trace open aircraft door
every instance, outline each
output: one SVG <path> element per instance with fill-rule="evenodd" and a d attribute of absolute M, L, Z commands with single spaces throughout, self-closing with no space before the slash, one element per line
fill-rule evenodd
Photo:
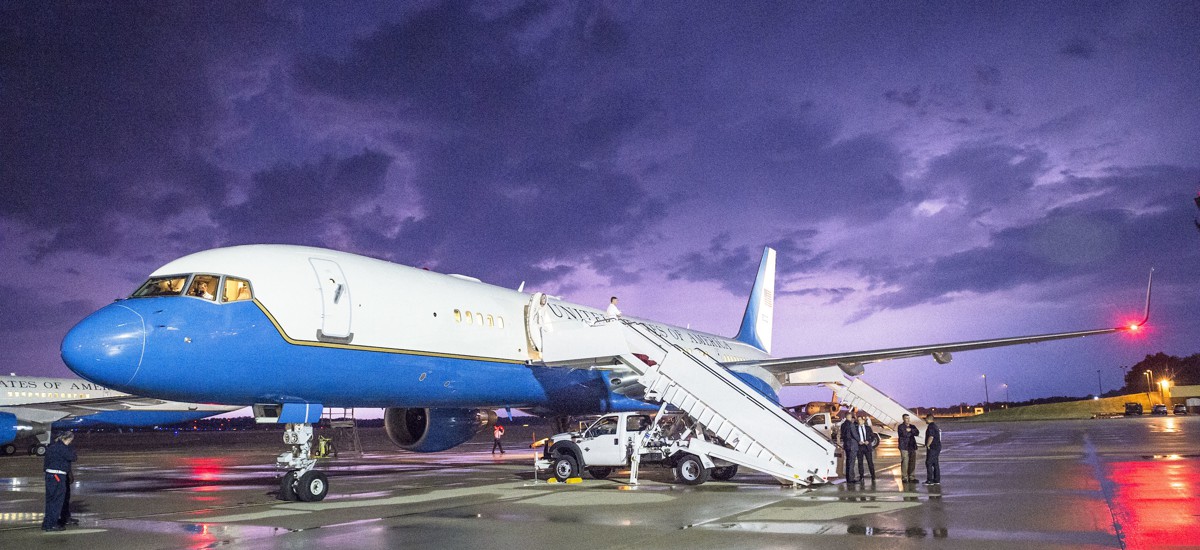
<path fill-rule="evenodd" d="M 336 262 L 324 259 L 309 258 L 319 282 L 322 296 L 322 326 L 317 332 L 317 339 L 324 342 L 349 343 L 353 337 L 351 330 L 352 304 L 349 288 L 342 271 Z"/>
<path fill-rule="evenodd" d="M 532 295 L 531 299 L 524 309 L 528 351 L 529 358 L 535 361 L 540 360 L 544 344 L 543 334 L 550 329 L 547 317 L 548 313 L 547 298 L 545 294 L 539 292 Z"/>

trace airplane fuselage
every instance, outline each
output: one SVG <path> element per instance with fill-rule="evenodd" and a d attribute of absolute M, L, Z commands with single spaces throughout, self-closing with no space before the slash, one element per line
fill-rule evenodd
<path fill-rule="evenodd" d="M 62 354 L 69 367 L 83 377 L 123 391 L 178 401 L 212 401 L 233 405 L 298 402 L 337 407 L 513 407 L 555 413 L 588 413 L 645 408 L 646 404 L 612 392 L 602 371 L 538 366 L 536 345 L 527 321 L 531 295 L 452 275 L 445 275 L 342 252 L 286 245 L 252 245 L 205 251 L 181 258 L 158 269 L 133 297 L 106 306 L 75 326 L 63 341 Z M 658 323 L 650 323 L 661 334 L 686 347 L 698 348 L 723 362 L 764 358 L 766 353 L 740 341 Z M 544 311 L 551 324 L 560 328 L 601 318 L 603 311 L 550 298 Z M 757 387 L 770 391 L 769 383 L 758 377 Z"/>

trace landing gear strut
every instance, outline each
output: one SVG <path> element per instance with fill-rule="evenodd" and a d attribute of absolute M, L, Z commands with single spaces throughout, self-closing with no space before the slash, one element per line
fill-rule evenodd
<path fill-rule="evenodd" d="M 312 502 L 320 501 L 327 495 L 329 486 L 326 475 L 313 469 L 317 460 L 312 456 L 313 424 L 287 424 L 283 437 L 284 443 L 291 446 L 291 450 L 283 453 L 277 459 L 277 468 L 288 470 L 281 478 L 279 496 L 280 500 Z"/>

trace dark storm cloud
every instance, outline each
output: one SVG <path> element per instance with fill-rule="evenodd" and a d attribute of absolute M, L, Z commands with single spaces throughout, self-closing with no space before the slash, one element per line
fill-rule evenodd
<path fill-rule="evenodd" d="M 414 162 L 412 178 L 418 197 L 419 217 L 400 219 L 385 206 L 376 215 L 400 225 L 397 232 L 357 223 L 350 228 L 357 248 L 372 254 L 413 263 L 435 263 L 439 270 L 472 274 L 503 285 L 524 280 L 536 286 L 573 270 L 556 259 L 581 260 L 641 234 L 662 211 L 662 202 L 647 192 L 637 178 L 621 168 L 615 156 L 623 138 L 642 130 L 643 121 L 658 112 L 657 99 L 634 86 L 583 84 L 600 74 L 619 70 L 621 64 L 610 59 L 624 49 L 625 31 L 599 9 L 584 7 L 564 15 L 551 12 L 546 5 L 535 3 L 497 13 L 485 13 L 463 3 L 453 2 L 431 7 L 358 40 L 345 56 L 315 56 L 299 59 L 294 72 L 302 90 L 367 105 L 398 105 L 406 125 L 417 129 L 397 132 L 394 144 L 411 152 Z M 632 274 L 620 270 L 611 276 L 627 280 Z M 550 35 L 535 39 L 544 28 Z M 581 87 L 562 87 L 565 81 Z"/>
<path fill-rule="evenodd" d="M 1046 153 L 1036 150 L 1019 148 L 1007 145 L 967 145 L 933 159 L 924 178 L 935 196 L 950 196 L 970 205 L 974 213 L 985 211 L 1021 197 L 1034 185 L 1035 179 L 1046 170 Z"/>
<path fill-rule="evenodd" d="M 1032 223 L 995 232 L 988 245 L 912 263 L 884 264 L 876 261 L 862 267 L 862 274 L 877 283 L 894 285 L 900 288 L 872 299 L 857 318 L 879 310 L 904 308 L 928 302 L 945 301 L 950 294 L 961 292 L 984 293 L 1009 290 L 1025 284 L 1066 281 L 1081 277 L 1088 279 L 1090 284 L 1076 287 L 1077 293 L 1094 297 L 1112 289 L 1127 290 L 1132 283 L 1141 279 L 1151 267 L 1159 267 L 1160 279 L 1180 283 L 1200 277 L 1195 229 L 1187 222 L 1194 207 L 1183 189 L 1189 175 L 1194 179 L 1194 171 L 1153 166 L 1126 174 L 1071 182 L 1076 189 L 1109 190 L 1105 194 L 1065 208 L 1056 209 Z M 1134 206 L 1137 210 L 1100 206 L 1105 202 Z M 1096 273 L 1105 273 L 1104 279 L 1095 279 Z"/>
<path fill-rule="evenodd" d="M 40 255 L 65 250 L 85 250 L 107 256 L 119 251 L 121 221 L 126 215 L 158 222 L 191 206 L 211 207 L 223 200 L 229 176 L 206 158 L 206 148 L 214 141 L 214 121 L 222 117 L 222 107 L 210 88 L 211 70 L 260 48 L 261 42 L 276 32 L 253 27 L 268 18 L 251 3 L 223 6 L 183 3 L 27 3 L 6 8 L 0 18 L 0 95 L 0 141 L 5 149 L 0 174 L 7 191 L 0 214 L 48 232 L 52 237 L 41 246 Z"/>
<path fill-rule="evenodd" d="M 0 285 L 0 321 L 7 331 L 19 333 L 52 329 L 69 326 L 96 309 L 98 303 L 78 299 L 60 300 L 48 293 L 28 288 L 20 288 L 7 285 Z"/>
<path fill-rule="evenodd" d="M 687 166 L 676 167 L 704 190 L 706 198 L 744 202 L 752 206 L 808 219 L 844 218 L 856 221 L 881 217 L 914 200 L 901 185 L 899 174 L 902 170 L 901 155 L 890 142 L 878 136 L 864 135 L 846 139 L 838 139 L 839 130 L 835 122 L 817 114 L 811 105 L 793 109 L 764 105 L 749 113 L 737 113 L 738 119 L 726 121 L 716 117 L 698 129 L 698 142 Z"/>
<path fill-rule="evenodd" d="M 317 245 L 323 244 L 323 232 L 335 224 L 347 222 L 352 211 L 379 195 L 384 190 L 384 179 L 393 158 L 377 151 L 367 150 L 360 154 L 345 158 L 326 157 L 313 164 L 297 165 L 285 163 L 254 175 L 248 192 L 249 198 L 244 203 L 216 212 L 213 217 L 235 236 L 250 236 L 253 242 Z M 382 220 L 374 217 L 368 217 L 358 223 L 375 224 Z"/>
<path fill-rule="evenodd" d="M 1070 57 L 1087 60 L 1094 57 L 1098 49 L 1096 43 L 1090 39 L 1082 38 L 1075 38 L 1064 42 L 1059 50 L 1060 54 Z"/>
<path fill-rule="evenodd" d="M 710 281 L 719 283 L 721 287 L 736 295 L 748 294 L 756 277 L 763 250 L 759 246 L 731 246 L 732 234 L 724 233 L 712 239 L 707 250 L 689 253 L 671 264 L 676 267 L 667 274 L 669 280 Z M 818 233 L 812 230 L 794 232 L 766 245 L 776 250 L 777 277 L 781 278 L 813 269 L 821 262 L 820 257 L 814 257 L 806 242 Z"/>

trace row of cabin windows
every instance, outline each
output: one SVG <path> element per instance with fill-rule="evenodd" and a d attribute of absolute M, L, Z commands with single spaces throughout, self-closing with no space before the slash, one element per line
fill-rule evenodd
<path fill-rule="evenodd" d="M 7 397 L 27 397 L 50 398 L 79 399 L 86 399 L 92 396 L 89 394 L 77 394 L 54 392 L 15 392 L 9 391 L 7 393 Z"/>
<path fill-rule="evenodd" d="M 478 325 L 483 327 L 504 329 L 504 323 L 503 317 L 480 313 L 455 309 L 453 315 L 456 322 L 471 325 Z"/>
<path fill-rule="evenodd" d="M 250 284 L 247 280 L 235 277 L 206 274 L 186 274 L 151 278 L 132 294 L 133 298 L 185 295 L 212 301 L 219 299 L 221 303 L 251 300 L 253 296 Z"/>

